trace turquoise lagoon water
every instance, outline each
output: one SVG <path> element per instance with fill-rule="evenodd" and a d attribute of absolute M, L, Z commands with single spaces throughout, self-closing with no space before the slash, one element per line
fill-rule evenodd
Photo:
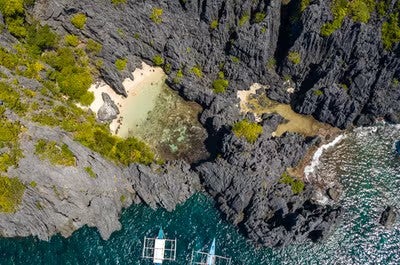
<path fill-rule="evenodd" d="M 334 174 L 339 178 L 344 187 L 342 202 L 344 209 L 344 216 L 334 234 L 322 244 L 305 244 L 278 249 L 256 248 L 249 242 L 232 226 L 228 224 L 214 207 L 213 200 L 199 193 L 171 213 L 160 210 L 155 211 L 145 206 L 133 206 L 125 210 L 121 218 L 123 229 L 114 233 L 108 241 L 102 240 L 95 229 L 86 227 L 77 231 L 68 240 L 56 235 L 48 243 L 34 238 L 0 239 L 0 264 L 151 264 L 150 261 L 140 260 L 143 236 L 157 234 L 157 227 L 161 225 L 170 238 L 177 238 L 178 242 L 177 262 L 168 264 L 187 264 L 191 254 L 191 249 L 209 245 L 213 237 L 217 237 L 217 252 L 233 257 L 233 264 L 257 265 L 262 264 L 400 264 L 400 226 L 398 222 L 389 231 L 378 224 L 381 211 L 389 204 L 397 207 L 400 200 L 400 159 L 394 155 L 393 141 L 400 138 L 400 129 L 392 126 L 381 126 L 372 128 L 358 130 L 350 134 L 341 142 L 322 156 L 318 174 Z"/>

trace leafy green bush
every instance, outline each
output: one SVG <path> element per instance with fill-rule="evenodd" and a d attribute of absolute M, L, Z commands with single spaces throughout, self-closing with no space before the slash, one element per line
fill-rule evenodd
<path fill-rule="evenodd" d="M 224 73 L 220 71 L 218 79 L 215 80 L 212 85 L 213 89 L 215 93 L 224 93 L 229 85 L 229 81 L 225 79 Z"/>
<path fill-rule="evenodd" d="M 37 143 L 35 147 L 35 154 L 41 159 L 50 161 L 50 163 L 54 165 L 71 166 L 76 166 L 76 159 L 74 155 L 67 145 L 63 143 L 60 147 L 55 141 L 48 141 L 41 138 Z"/>
<path fill-rule="evenodd" d="M 253 144 L 263 132 L 263 130 L 262 126 L 256 123 L 251 122 L 246 119 L 243 120 L 235 123 L 232 128 L 233 133 L 238 137 L 242 137 L 246 139 L 249 143 Z"/>
<path fill-rule="evenodd" d="M 203 77 L 203 73 L 201 67 L 198 65 L 195 66 L 191 68 L 191 73 L 193 73 L 196 77 L 201 78 Z"/>
<path fill-rule="evenodd" d="M 399 42 L 400 40 L 400 33 L 399 20 L 397 15 L 396 14 L 392 14 L 391 16 L 390 14 L 389 20 L 383 23 L 382 28 L 382 41 L 383 45 L 386 50 L 390 50 L 393 48 L 394 44 Z"/>
<path fill-rule="evenodd" d="M 120 58 L 116 60 L 115 63 L 116 68 L 120 71 L 126 70 L 125 69 L 127 65 L 127 61 L 128 62 L 126 58 Z"/>
<path fill-rule="evenodd" d="M 214 30 L 214 29 L 218 28 L 219 23 L 218 20 L 213 20 L 210 25 L 210 29 Z"/>
<path fill-rule="evenodd" d="M 1 116 L 0 123 L 0 149 L 6 147 L 6 151 L 0 151 L 0 172 L 6 172 L 9 167 L 17 165 L 19 160 L 22 156 L 22 152 L 19 147 L 19 135 L 21 132 L 21 125 L 17 122 L 11 122 L 4 116 L 0 115 Z"/>
<path fill-rule="evenodd" d="M 230 56 L 231 61 L 235 63 L 239 63 L 240 62 L 240 58 L 239 58 L 235 56 Z"/>
<path fill-rule="evenodd" d="M 23 17 L 6 17 L 5 19 L 8 31 L 13 35 L 18 38 L 22 38 L 26 37 L 27 33 L 27 31 L 24 25 L 24 21 L 25 22 Z"/>
<path fill-rule="evenodd" d="M 266 13 L 264 12 L 257 12 L 256 14 L 255 12 L 254 21 L 256 23 L 261 23 L 265 18 L 266 17 Z"/>
<path fill-rule="evenodd" d="M 160 66 L 164 64 L 164 60 L 162 56 L 160 55 L 155 55 L 152 60 L 153 62 L 156 66 Z"/>
<path fill-rule="evenodd" d="M 24 1 L 22 0 L 0 0 L 0 10 L 3 15 L 9 17 L 22 14 L 24 13 Z"/>
<path fill-rule="evenodd" d="M 65 43 L 70 46 L 75 47 L 79 45 L 79 40 L 78 36 L 71 34 L 69 34 L 64 37 L 64 39 Z"/>
<path fill-rule="evenodd" d="M 299 52 L 289 52 L 288 56 L 288 60 L 294 64 L 295 65 L 299 64 L 301 61 L 301 56 Z"/>
<path fill-rule="evenodd" d="M 344 20 L 346 16 L 350 15 L 354 21 L 366 23 L 369 22 L 370 14 L 376 10 L 376 0 L 354 0 L 350 1 L 346 0 L 333 0 L 331 6 L 331 11 L 334 18 L 332 22 L 329 22 L 323 25 L 321 29 L 321 34 L 324 36 L 328 36 L 341 27 Z"/>
<path fill-rule="evenodd" d="M 98 54 L 101 52 L 102 48 L 102 44 L 99 43 L 91 39 L 90 38 L 87 42 L 86 46 L 86 50 L 91 53 Z"/>
<path fill-rule="evenodd" d="M 84 106 L 90 106 L 93 102 L 95 99 L 94 93 L 89 91 L 88 91 L 80 97 L 79 102 Z"/>
<path fill-rule="evenodd" d="M 111 0 L 111 2 L 115 5 L 122 4 L 126 4 L 127 2 L 127 0 Z"/>
<path fill-rule="evenodd" d="M 303 12 L 309 5 L 311 0 L 301 0 L 300 7 L 300 11 Z"/>
<path fill-rule="evenodd" d="M 240 26 L 242 26 L 249 21 L 250 17 L 249 13 L 247 12 L 245 12 L 240 18 L 238 24 Z"/>
<path fill-rule="evenodd" d="M 153 8 L 151 13 L 150 18 L 154 23 L 159 24 L 162 22 L 162 18 L 163 10 L 162 8 Z"/>
<path fill-rule="evenodd" d="M 27 27 L 27 43 L 29 47 L 29 52 L 33 53 L 35 55 L 39 55 L 44 51 L 47 49 L 52 49 L 56 47 L 58 42 L 57 39 L 57 35 L 52 31 L 48 25 L 42 26 L 38 23 L 34 23 L 34 24 Z"/>
<path fill-rule="evenodd" d="M 179 69 L 176 74 L 174 80 L 173 78 L 173 82 L 176 84 L 179 84 L 181 81 L 184 75 L 183 76 L 183 72 L 182 69 Z"/>
<path fill-rule="evenodd" d="M 318 90 L 314 90 L 313 93 L 315 96 L 322 96 L 323 95 L 323 91 L 319 89 Z"/>
<path fill-rule="evenodd" d="M 83 29 L 86 23 L 87 19 L 86 15 L 82 13 L 77 13 L 71 18 L 70 22 L 78 29 Z"/>
<path fill-rule="evenodd" d="M 9 178 L 4 176 L 0 176 L 0 212 L 9 213 L 14 213 L 17 209 L 18 205 L 22 202 L 22 198 L 26 188 L 23 184 L 19 179 L 15 177 L 13 178 Z"/>
<path fill-rule="evenodd" d="M 91 178 L 97 178 L 97 174 L 93 171 L 92 167 L 88 166 L 90 167 L 85 167 L 85 171 L 88 173 Z"/>
<path fill-rule="evenodd" d="M 285 184 L 290 185 L 292 190 L 293 194 L 298 194 L 304 190 L 304 187 L 305 185 L 303 181 L 292 178 L 287 172 L 284 172 L 281 176 L 279 182 Z"/>
<path fill-rule="evenodd" d="M 364 1 L 365 0 L 353 0 L 349 2 L 349 8 L 351 15 L 351 16 L 354 21 L 366 23 L 369 21 L 370 17 L 370 11 L 367 5 Z"/>

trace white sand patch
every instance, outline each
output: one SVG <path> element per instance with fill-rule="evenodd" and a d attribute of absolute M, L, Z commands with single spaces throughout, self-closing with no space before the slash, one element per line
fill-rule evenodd
<path fill-rule="evenodd" d="M 118 129 L 123 123 L 126 118 L 127 113 L 126 109 L 132 100 L 132 98 L 140 94 L 145 90 L 147 86 L 145 84 L 156 82 L 162 79 L 165 75 L 161 67 L 154 67 L 150 66 L 143 62 L 142 63 L 142 67 L 137 69 L 132 73 L 134 78 L 133 80 L 128 78 L 123 81 L 123 85 L 127 93 L 128 97 L 124 97 L 118 94 L 108 85 L 103 81 L 97 83 L 91 86 L 89 90 L 94 93 L 95 99 L 89 107 L 96 115 L 98 111 L 103 104 L 102 94 L 103 92 L 107 93 L 118 107 L 120 111 L 120 113 L 116 119 L 112 121 L 110 125 L 110 129 L 113 134 L 117 134 Z"/>

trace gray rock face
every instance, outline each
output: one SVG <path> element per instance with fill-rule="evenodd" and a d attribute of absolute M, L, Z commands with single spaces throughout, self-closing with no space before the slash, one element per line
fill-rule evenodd
<path fill-rule="evenodd" d="M 119 110 L 117 105 L 113 102 L 111 98 L 108 94 L 103 92 L 102 94 L 102 98 L 104 102 L 103 104 L 98 111 L 97 116 L 100 121 L 105 122 L 110 122 L 115 119 L 116 119 L 119 113 Z"/>
<path fill-rule="evenodd" d="M 312 188 L 306 186 L 306 190 L 298 195 L 293 195 L 288 187 L 279 183 L 279 177 L 286 168 L 295 165 L 306 152 L 309 142 L 299 135 L 287 134 L 279 138 L 272 138 L 270 134 L 279 121 L 279 117 L 265 116 L 263 123 L 264 133 L 253 146 L 237 138 L 230 131 L 230 125 L 244 117 L 237 107 L 236 90 L 246 89 L 254 82 L 269 85 L 268 96 L 281 102 L 290 103 L 297 112 L 311 114 L 321 121 L 343 128 L 353 124 L 366 125 L 373 123 L 376 117 L 383 117 L 394 122 L 399 121 L 400 105 L 400 91 L 394 79 L 399 79 L 400 62 L 398 45 L 390 52 L 382 49 L 380 28 L 383 21 L 374 16 L 369 24 L 356 23 L 346 18 L 341 29 L 324 38 L 320 33 L 322 25 L 332 19 L 330 8 L 331 1 L 313 1 L 301 14 L 298 9 L 298 1 L 291 1 L 286 7 L 279 0 L 211 1 L 130 1 L 122 5 L 112 5 L 110 1 L 98 4 L 88 0 L 42 0 L 35 3 L 33 14 L 59 32 L 73 34 L 101 42 L 104 48 L 99 56 L 104 60 L 104 66 L 101 70 L 102 78 L 120 94 L 126 95 L 121 82 L 126 77 L 144 60 L 149 63 L 155 55 L 161 55 L 172 70 L 167 82 L 185 98 L 200 103 L 204 108 L 200 120 L 210 135 L 206 145 L 213 155 L 220 154 L 221 158 L 196 165 L 194 174 L 183 162 L 172 163 L 158 169 L 135 165 L 123 170 L 135 188 L 135 201 L 142 200 L 153 206 L 161 206 L 172 210 L 175 204 L 182 201 L 192 193 L 198 181 L 189 181 L 199 175 L 208 192 L 214 196 L 222 212 L 246 234 L 255 241 L 265 245 L 285 245 L 291 242 L 302 242 L 310 239 L 316 241 L 326 236 L 337 219 L 341 209 L 333 206 L 320 206 L 311 201 Z M 223 94 L 212 93 L 211 85 L 221 69 L 229 81 L 228 91 Z M 83 30 L 75 29 L 70 22 L 71 16 L 78 12 L 86 13 L 88 20 Z M 149 18 L 154 7 L 163 8 L 162 23 L 156 24 Z M 114 63 L 117 58 L 128 58 L 128 65 L 125 71 L 116 71 Z M 301 58 L 300 63 L 294 64 L 286 58 L 289 52 L 298 52 Z M 195 66 L 199 66 L 204 74 L 204 78 L 196 78 L 190 70 Z M 173 82 L 179 68 L 183 70 L 184 76 L 179 82 Z M 266 14 L 265 20 L 257 23 L 254 16 L 261 12 Z M 218 28 L 210 29 L 210 23 L 218 19 Z M 295 88 L 292 95 L 285 92 L 289 86 Z M 171 194 L 165 193 L 165 189 L 179 191 Z M 164 179 L 157 182 L 158 170 Z M 292 81 L 284 81 L 283 75 L 289 77 Z"/>
<path fill-rule="evenodd" d="M 381 217 L 379 223 L 387 228 L 389 228 L 393 226 L 393 225 L 396 221 L 397 215 L 394 209 L 395 208 L 391 206 L 387 206 L 385 210 L 382 212 Z"/>
<path fill-rule="evenodd" d="M 173 210 L 177 204 L 183 202 L 193 194 L 199 187 L 199 180 L 197 176 L 192 174 L 188 166 L 184 162 L 169 164 L 157 171 L 152 172 L 149 168 L 142 170 L 143 165 L 133 165 L 128 169 L 116 165 L 72 140 L 69 135 L 57 130 L 25 123 L 29 131 L 23 135 L 21 145 L 24 151 L 24 155 L 17 168 L 11 168 L 8 173 L 9 176 L 17 176 L 27 187 L 20 207 L 15 214 L 0 214 L 0 227 L 1 235 L 5 237 L 26 236 L 33 235 L 45 240 L 56 233 L 60 233 L 64 236 L 69 236 L 77 229 L 85 225 L 97 227 L 103 239 L 108 239 L 113 232 L 121 228 L 119 217 L 122 207 L 127 207 L 133 203 L 144 202 L 155 208 L 161 206 L 169 210 Z M 34 153 L 36 143 L 40 138 L 67 144 L 76 158 L 76 166 L 70 167 L 53 165 L 48 161 L 39 159 Z M 86 172 L 85 167 L 90 167 L 96 175 L 95 179 Z M 158 189 L 157 195 L 152 189 Z M 33 181 L 37 185 L 30 185 Z M 181 174 L 174 175 L 177 171 Z"/>

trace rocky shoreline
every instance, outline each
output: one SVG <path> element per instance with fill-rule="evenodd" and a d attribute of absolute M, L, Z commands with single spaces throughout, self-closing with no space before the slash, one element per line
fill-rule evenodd
<path fill-rule="evenodd" d="M 318 138 L 306 137 L 288 132 L 279 137 L 271 136 L 283 118 L 274 114 L 262 116 L 263 133 L 253 145 L 236 137 L 230 130 L 233 123 L 243 118 L 238 107 L 237 89 L 248 89 L 254 82 L 269 85 L 268 97 L 283 103 L 289 103 L 298 113 L 311 114 L 319 120 L 340 128 L 346 128 L 354 123 L 358 125 L 371 124 L 376 117 L 384 117 L 393 122 L 398 122 L 400 90 L 395 88 L 392 81 L 398 73 L 400 59 L 392 52 L 383 51 L 376 25 L 356 23 L 346 18 L 343 27 L 329 37 L 322 37 L 319 33 L 320 27 L 331 18 L 329 7 L 330 1 L 314 1 L 289 24 L 287 17 L 296 12 L 297 1 L 292 1 L 286 6 L 279 1 L 197 1 L 130 1 L 121 5 L 114 5 L 109 2 L 99 5 L 87 0 L 74 1 L 38 0 L 31 12 L 33 16 L 62 34 L 73 34 L 100 42 L 104 46 L 99 56 L 104 62 L 101 72 L 102 78 L 120 94 L 126 95 L 122 83 L 144 59 L 149 64 L 154 56 L 161 55 L 170 69 L 168 84 L 186 99 L 199 103 L 204 109 L 199 119 L 210 135 L 205 144 L 212 156 L 207 160 L 191 165 L 183 161 L 172 161 L 162 166 L 131 165 L 127 168 L 118 167 L 73 141 L 65 133 L 27 124 L 31 137 L 48 137 L 67 144 L 81 163 L 73 173 L 67 168 L 51 167 L 33 156 L 31 140 L 25 139 L 26 153 L 19 167 L 12 172 L 28 182 L 34 177 L 39 188 L 27 188 L 20 211 L 12 215 L 0 214 L 0 228 L 4 237 L 36 235 L 43 240 L 59 232 L 66 237 L 83 225 L 96 226 L 105 240 L 120 227 L 118 217 L 123 207 L 143 202 L 151 206 L 172 210 L 195 192 L 204 190 L 213 196 L 221 212 L 247 236 L 254 242 L 266 246 L 283 246 L 288 244 L 322 240 L 328 235 L 340 218 L 340 205 L 321 205 L 312 200 L 314 189 L 307 183 L 303 192 L 294 195 L 289 185 L 279 183 L 280 176 L 290 167 L 295 167 L 310 148 L 318 142 Z M 222 70 L 229 81 L 229 88 L 225 94 L 213 94 L 211 83 L 217 76 Z M 84 30 L 79 30 L 71 25 L 70 16 L 79 12 L 85 13 L 88 19 Z M 154 7 L 163 8 L 162 24 L 155 23 L 148 17 Z M 124 71 L 116 71 L 114 63 L 117 58 L 127 58 L 129 67 Z M 295 65 L 285 57 L 291 50 L 301 53 L 301 61 Z M 89 179 L 83 169 L 88 162 L 98 174 L 96 179 Z M 203 78 L 198 78 L 189 70 L 196 66 L 202 69 Z M 257 12 L 267 14 L 262 22 L 255 22 L 254 16 Z M 250 17 L 243 25 L 239 25 L 240 18 L 248 12 Z M 179 70 L 183 70 L 184 76 L 177 83 L 175 78 Z M 55 195 L 53 186 L 66 188 L 59 191 L 60 196 Z M 218 19 L 218 28 L 210 29 L 210 23 Z M 284 76 L 289 76 L 292 93 L 288 93 L 288 82 Z M 249 113 L 244 116 L 253 121 L 255 117 Z M 37 200 L 47 207 L 36 207 Z M 339 86 L 346 82 L 347 91 Z M 315 90 L 323 91 L 318 97 Z"/>

